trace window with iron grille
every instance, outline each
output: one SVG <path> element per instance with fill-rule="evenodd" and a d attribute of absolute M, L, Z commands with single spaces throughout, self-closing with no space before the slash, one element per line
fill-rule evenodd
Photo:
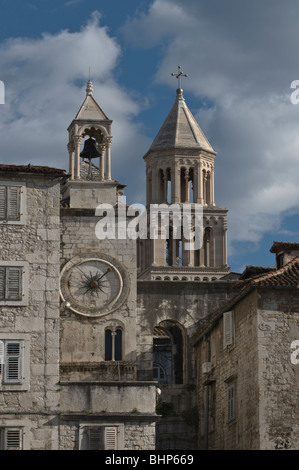
<path fill-rule="evenodd" d="M 22 450 L 23 446 L 23 430 L 22 428 L 14 427 L 8 427 L 4 428 L 0 428 L 0 450 Z"/>
<path fill-rule="evenodd" d="M 0 340 L 0 364 L 1 382 L 4 384 L 18 384 L 22 383 L 22 371 L 23 349 L 23 341 Z"/>

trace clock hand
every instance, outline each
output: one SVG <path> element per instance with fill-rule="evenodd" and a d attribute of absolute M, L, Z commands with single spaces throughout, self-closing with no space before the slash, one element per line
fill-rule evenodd
<path fill-rule="evenodd" d="M 78 267 L 78 265 L 75 265 L 75 264 L 71 262 L 71 264 L 72 264 L 74 268 L 78 269 L 84 276 L 87 280 L 88 278 L 88 277 L 84 272 L 83 270 Z"/>
<path fill-rule="evenodd" d="M 108 267 L 106 272 L 103 274 L 101 274 L 103 275 L 99 277 L 98 280 L 100 280 L 109 272 L 111 272 L 111 268 L 109 267 Z"/>

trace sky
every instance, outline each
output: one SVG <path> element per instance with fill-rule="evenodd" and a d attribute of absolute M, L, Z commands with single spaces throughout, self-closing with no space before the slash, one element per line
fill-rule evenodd
<path fill-rule="evenodd" d="M 67 129 L 83 102 L 89 73 L 94 86 L 94 97 L 113 123 L 112 128 L 113 141 L 111 151 L 113 178 L 126 185 L 127 203 L 145 203 L 145 166 L 143 158 L 172 107 L 176 96 L 177 80 L 170 75 L 181 65 L 188 78 L 182 79 L 185 101 L 217 154 L 215 162 L 215 204 L 228 208 L 228 262 L 233 272 L 242 272 L 247 265 L 275 266 L 275 257 L 269 251 L 273 241 L 299 241 L 299 107 L 295 81 L 299 79 L 299 63 L 297 51 L 299 40 L 299 5 L 297 0 L 253 0 L 249 2 L 244 0 L 108 0 L 31 0 L 0 0 L 0 80 L 5 85 L 5 103 L 0 105 L 0 163 L 47 165 L 68 170 Z"/>

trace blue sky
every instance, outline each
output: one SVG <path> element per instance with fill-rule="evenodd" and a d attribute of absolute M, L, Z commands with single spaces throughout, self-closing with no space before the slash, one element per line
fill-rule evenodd
<path fill-rule="evenodd" d="M 145 167 L 142 159 L 167 115 L 175 99 L 176 81 L 171 75 L 179 64 L 188 76 L 182 83 L 186 102 L 217 153 L 215 164 L 215 186 L 216 204 L 229 208 L 228 257 L 232 271 L 241 271 L 249 264 L 272 266 L 276 260 L 269 250 L 274 240 L 299 241 L 299 194 L 298 181 L 299 159 L 299 106 L 291 103 L 291 82 L 299 79 L 299 63 L 295 53 L 299 38 L 299 6 L 297 0 L 268 0 L 247 2 L 243 0 L 147 0 L 142 1 L 128 0 L 93 1 L 89 0 L 50 1 L 46 0 L 16 1 L 1 0 L 0 5 L 0 79 L 5 83 L 5 104 L 0 106 L 0 163 L 33 163 L 68 168 L 67 128 L 83 102 L 90 66 L 95 98 L 113 122 L 112 176 L 127 186 L 128 203 L 145 202 Z"/>

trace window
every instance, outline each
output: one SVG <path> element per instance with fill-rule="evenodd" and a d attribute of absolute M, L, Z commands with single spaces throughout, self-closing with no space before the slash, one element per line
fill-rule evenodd
<path fill-rule="evenodd" d="M 225 348 L 234 344 L 234 328 L 233 317 L 233 313 L 232 311 L 228 311 L 223 314 L 223 344 L 224 348 Z"/>
<path fill-rule="evenodd" d="M 166 373 L 164 369 L 161 365 L 153 363 L 153 379 L 158 381 L 161 382 L 167 382 L 167 378 Z"/>
<path fill-rule="evenodd" d="M 118 426 L 86 426 L 83 430 L 83 444 L 82 449 L 87 450 L 118 450 Z"/>
<path fill-rule="evenodd" d="M 228 421 L 231 421 L 235 419 L 235 383 L 233 383 L 229 385 L 228 390 Z"/>
<path fill-rule="evenodd" d="M 0 340 L 0 362 L 1 382 L 4 384 L 18 384 L 22 383 L 22 367 L 23 345 L 22 341 L 12 341 L 8 340 L 4 341 Z"/>
<path fill-rule="evenodd" d="M 22 450 L 22 442 L 23 432 L 22 428 L 6 427 L 8 428 L 0 428 L 0 450 Z"/>
<path fill-rule="evenodd" d="M 0 187 L 0 223 L 17 224 L 24 224 L 25 204 L 25 185 L 21 183 L 10 184 L 1 182 Z"/>
<path fill-rule="evenodd" d="M 106 329 L 105 332 L 105 361 L 121 361 L 122 359 L 122 330 L 119 328 L 115 329 L 115 331 L 112 327 L 111 329 Z"/>
<path fill-rule="evenodd" d="M 0 266 L 0 300 L 4 301 L 5 300 L 13 300 L 17 301 L 22 299 L 22 267 L 10 267 Z"/>
<path fill-rule="evenodd" d="M 28 301 L 28 262 L 14 262 L 0 261 L 0 305 L 26 305 Z"/>

